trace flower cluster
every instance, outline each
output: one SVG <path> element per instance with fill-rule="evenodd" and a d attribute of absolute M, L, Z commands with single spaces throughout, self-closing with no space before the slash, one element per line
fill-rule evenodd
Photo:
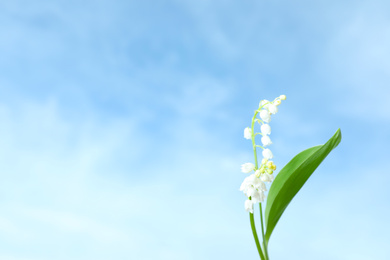
<path fill-rule="evenodd" d="M 245 163 L 241 165 L 241 171 L 244 173 L 248 173 L 255 172 L 246 177 L 241 185 L 240 189 L 248 198 L 245 202 L 245 210 L 253 213 L 253 205 L 256 203 L 262 203 L 265 199 L 265 193 L 267 190 L 265 182 L 272 182 L 274 179 L 273 173 L 276 169 L 276 165 L 271 160 L 273 157 L 271 150 L 266 147 L 272 144 L 272 142 L 269 136 L 271 133 L 271 128 L 269 124 L 271 120 L 271 116 L 278 112 L 278 107 L 281 103 L 281 101 L 286 99 L 286 95 L 281 95 L 273 101 L 263 100 L 260 102 L 259 107 L 255 112 L 255 114 L 252 120 L 252 127 L 248 127 L 244 129 L 244 138 L 252 140 L 255 158 L 255 164 L 251 163 Z M 258 167 L 257 158 L 257 147 L 263 148 L 262 155 L 264 158 L 262 159 L 260 167 Z M 262 135 L 261 140 L 262 146 L 255 144 L 255 135 Z M 254 128 L 255 121 L 260 124 L 260 133 L 255 133 Z M 260 118 L 256 118 L 258 114 Z"/>

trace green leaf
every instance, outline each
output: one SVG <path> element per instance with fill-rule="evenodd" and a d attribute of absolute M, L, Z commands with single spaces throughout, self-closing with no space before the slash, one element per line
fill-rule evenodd
<path fill-rule="evenodd" d="M 294 157 L 279 173 L 276 177 L 271 186 L 268 196 L 265 214 L 266 230 L 265 239 L 267 244 L 274 229 L 277 223 L 290 202 L 302 187 L 311 175 L 326 157 L 341 141 L 341 132 L 339 128 L 334 135 L 323 145 L 316 146 L 303 151 Z"/>

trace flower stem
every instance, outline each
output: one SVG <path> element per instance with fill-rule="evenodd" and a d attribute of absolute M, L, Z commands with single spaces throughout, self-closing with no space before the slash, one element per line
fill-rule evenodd
<path fill-rule="evenodd" d="M 260 213 L 261 224 L 262 236 L 264 252 L 266 259 L 267 260 L 269 260 L 268 251 L 266 242 L 265 237 L 264 227 L 263 220 L 262 207 L 262 203 L 259 203 Z"/>
<path fill-rule="evenodd" d="M 269 260 L 268 256 L 267 247 L 265 240 L 265 236 L 264 229 L 263 221 L 262 206 L 260 202 L 260 214 L 261 224 L 262 236 L 264 251 L 264 255 L 260 245 L 255 227 L 255 225 L 252 212 L 251 214 L 250 212 L 250 218 L 252 230 L 255 239 L 256 245 L 260 255 L 261 259 L 265 260 Z M 258 113 L 258 111 L 263 107 L 260 107 L 260 109 L 255 111 L 254 115 L 252 119 L 251 129 L 252 131 L 252 142 L 254 154 L 255 164 L 255 168 L 258 169 L 257 149 L 255 148 L 259 147 L 263 149 L 265 149 L 261 146 L 255 144 L 255 138 L 254 125 L 256 121 L 256 117 Z"/>
<path fill-rule="evenodd" d="M 254 126 L 256 116 L 258 113 L 258 111 L 256 110 L 254 115 L 252 119 L 251 129 L 252 131 L 252 142 L 254 154 L 255 160 L 255 167 L 257 170 L 258 166 L 257 154 L 255 141 Z"/>
<path fill-rule="evenodd" d="M 254 237 L 257 249 L 260 256 L 261 260 L 266 260 L 262 251 L 262 250 L 257 234 L 254 219 L 254 217 L 252 213 L 248 213 L 250 214 L 250 220 L 252 232 Z"/>

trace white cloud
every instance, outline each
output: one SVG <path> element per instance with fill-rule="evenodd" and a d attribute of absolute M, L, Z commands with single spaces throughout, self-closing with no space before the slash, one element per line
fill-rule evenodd
<path fill-rule="evenodd" d="M 203 124 L 202 118 L 213 118 L 218 109 L 223 120 L 228 120 L 223 109 L 231 93 L 212 80 L 206 80 L 201 84 L 195 84 L 179 93 L 170 92 L 165 95 L 179 99 L 179 104 L 165 103 L 178 113 L 171 126 L 173 141 L 169 146 L 157 149 L 147 136 L 154 131 L 140 132 L 140 118 L 111 118 L 101 117 L 93 110 L 74 116 L 74 108 L 68 109 L 56 95 L 49 99 L 37 100 L 21 96 L 0 106 L 1 137 L 0 162 L 3 167 L 1 189 L 6 198 L 1 204 L 7 213 L 0 218 L 0 227 L 10 246 L 3 245 L 3 252 L 12 255 L 12 248 L 16 246 L 21 250 L 20 256 L 36 259 L 65 259 L 74 255 L 74 259 L 106 259 L 105 255 L 118 256 L 128 255 L 133 258 L 152 259 L 158 255 L 174 258 L 198 259 L 196 255 L 207 259 L 207 244 L 198 242 L 217 240 L 221 234 L 233 238 L 234 234 L 241 234 L 242 230 L 232 227 L 226 229 L 236 217 L 231 208 L 225 201 L 231 192 L 239 197 L 238 186 L 242 176 L 238 172 L 240 160 L 227 150 L 229 143 L 219 143 L 218 132 L 208 131 L 208 126 Z M 67 253 L 57 257 L 52 251 L 31 252 L 32 247 L 41 248 L 43 244 L 55 250 L 70 249 Z M 140 154 L 149 151 L 150 162 L 143 167 L 135 162 Z M 130 163 L 125 167 L 121 165 L 124 152 Z M 77 244 L 85 248 L 80 253 Z M 155 158 L 159 157 L 162 161 L 157 164 Z M 204 152 L 205 146 L 210 148 L 209 152 Z M 189 110 L 181 111 L 186 105 Z M 150 245 L 154 245 L 154 250 L 150 250 Z M 90 116 L 84 121 L 86 113 Z M 225 214 L 222 219 L 221 212 Z M 202 104 L 196 103 L 203 100 Z"/>

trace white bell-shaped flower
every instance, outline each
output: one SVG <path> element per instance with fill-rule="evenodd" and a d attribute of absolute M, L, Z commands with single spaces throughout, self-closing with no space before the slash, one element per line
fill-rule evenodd
<path fill-rule="evenodd" d="M 263 174 L 262 174 L 260 178 L 261 180 L 261 181 L 265 182 L 269 182 L 269 179 L 266 173 L 265 173 Z"/>
<path fill-rule="evenodd" d="M 253 201 L 248 199 L 248 200 L 245 201 L 245 209 L 246 211 L 252 213 L 253 215 L 254 209 L 253 211 L 253 206 L 254 202 Z"/>
<path fill-rule="evenodd" d="M 250 179 L 251 183 L 252 186 L 257 189 L 262 191 L 266 191 L 266 187 L 264 183 L 258 178 L 254 175 L 256 174 L 252 174 Z"/>
<path fill-rule="evenodd" d="M 240 191 L 244 191 L 242 192 L 248 197 L 254 197 L 258 196 L 257 192 L 263 192 L 267 191 L 267 189 L 265 183 L 261 181 L 257 176 L 256 178 L 256 174 L 251 174 L 250 176 L 246 177 L 240 187 Z"/>
<path fill-rule="evenodd" d="M 269 111 L 267 110 L 261 110 L 260 113 L 260 117 L 264 122 L 269 123 L 271 120 L 271 115 Z"/>
<path fill-rule="evenodd" d="M 268 107 L 269 112 L 272 114 L 276 114 L 278 112 L 278 108 L 277 105 L 273 104 L 269 104 Z"/>
<path fill-rule="evenodd" d="M 262 152 L 263 157 L 267 159 L 272 159 L 273 157 L 273 155 L 270 149 L 266 148 L 268 149 L 264 149 Z"/>
<path fill-rule="evenodd" d="M 245 178 L 240 187 L 240 191 L 241 191 L 245 194 L 247 193 L 248 189 L 250 186 L 250 185 L 246 180 Z"/>
<path fill-rule="evenodd" d="M 261 138 L 261 141 L 264 147 L 268 146 L 272 144 L 272 142 L 269 136 L 265 135 Z"/>
<path fill-rule="evenodd" d="M 268 106 L 270 103 L 270 101 L 266 100 L 261 100 L 260 103 L 260 107 L 265 108 L 265 109 L 269 107 Z"/>
<path fill-rule="evenodd" d="M 261 133 L 264 135 L 268 135 L 271 134 L 271 128 L 269 124 L 262 124 L 260 128 L 261 129 Z"/>
<path fill-rule="evenodd" d="M 247 197 L 251 197 L 256 196 L 256 195 L 258 192 L 258 190 L 252 186 L 250 188 L 249 186 L 246 193 Z"/>
<path fill-rule="evenodd" d="M 264 192 L 260 191 L 259 191 L 255 193 L 251 198 L 254 203 L 260 203 L 264 201 L 265 200 L 265 196 Z"/>
<path fill-rule="evenodd" d="M 274 180 L 274 176 L 271 174 L 266 173 L 262 174 L 260 178 L 262 180 L 260 181 L 267 182 L 272 182 Z"/>
<path fill-rule="evenodd" d="M 258 189 L 257 190 L 264 192 L 268 190 L 267 189 L 265 183 L 258 178 L 257 178 L 259 181 L 258 185 L 254 186 Z"/>
<path fill-rule="evenodd" d="M 245 178 L 240 187 L 240 191 L 243 191 L 246 195 L 248 190 L 248 189 L 253 186 L 253 184 L 255 180 L 256 179 L 255 174 L 251 174 L 251 175 Z"/>
<path fill-rule="evenodd" d="M 250 127 L 246 127 L 244 130 L 244 138 L 247 139 L 251 139 L 252 137 L 252 129 Z"/>
<path fill-rule="evenodd" d="M 241 165 L 241 171 L 244 173 L 249 173 L 255 169 L 255 165 L 251 163 L 245 163 Z"/>

